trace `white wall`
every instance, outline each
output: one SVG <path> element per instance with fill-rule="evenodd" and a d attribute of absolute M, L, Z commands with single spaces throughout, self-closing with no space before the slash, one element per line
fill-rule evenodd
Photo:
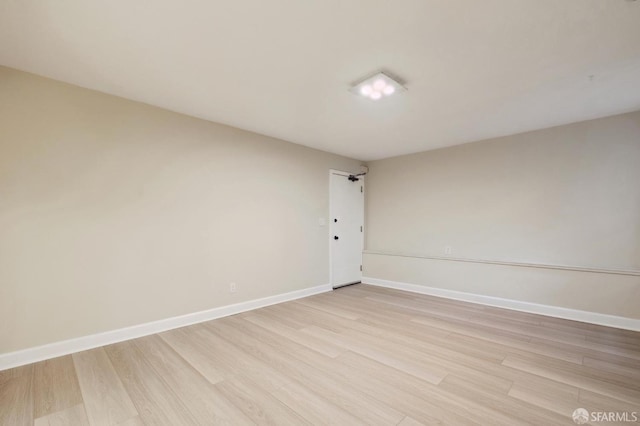
<path fill-rule="evenodd" d="M 319 217 L 328 217 L 328 169 L 357 170 L 360 162 L 243 131 L 0 67 L 0 353 L 11 351 L 329 283 L 328 228 L 319 226 Z M 236 295 L 228 292 L 231 281 L 239 285 Z"/>
<path fill-rule="evenodd" d="M 640 319 L 640 127 L 640 112 L 622 115 L 369 163 L 367 203 L 367 251 L 364 261 L 364 276 L 523 301 Z M 566 266 L 588 269 L 631 271 L 632 275 L 549 269 L 440 260 L 436 257 Z M 450 256 L 444 252 L 447 246 L 453 248 Z"/>

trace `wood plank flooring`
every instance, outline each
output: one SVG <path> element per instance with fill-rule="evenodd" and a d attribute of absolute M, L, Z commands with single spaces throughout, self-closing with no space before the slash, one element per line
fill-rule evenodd
<path fill-rule="evenodd" d="M 234 425 L 257 424 L 287 425 L 322 424 L 355 425 L 573 425 L 572 412 L 580 406 L 590 411 L 637 412 L 640 418 L 640 333 L 615 329 L 369 286 L 361 284 L 287 303 L 0 372 L 0 425 Z"/>

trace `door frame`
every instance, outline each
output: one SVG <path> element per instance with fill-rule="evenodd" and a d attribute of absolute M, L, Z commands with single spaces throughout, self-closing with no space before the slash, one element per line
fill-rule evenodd
<path fill-rule="evenodd" d="M 355 175 L 359 173 L 348 172 L 341 170 L 333 169 L 329 169 L 328 179 L 329 181 L 329 196 L 328 227 L 327 234 L 329 249 L 329 283 L 333 290 L 335 290 L 333 279 L 333 260 L 332 255 L 333 249 L 332 239 L 332 224 L 331 215 L 332 211 L 331 176 L 334 174 L 345 176 Z M 363 228 L 361 240 L 361 266 L 362 264 L 362 252 L 364 249 L 365 205 L 366 188 L 365 183 L 365 176 L 358 176 L 362 183 L 363 191 L 363 209 L 362 214 L 363 218 L 363 222 L 362 226 Z M 362 277 L 362 272 L 359 276 Z M 343 287 L 341 286 L 336 288 Z"/>

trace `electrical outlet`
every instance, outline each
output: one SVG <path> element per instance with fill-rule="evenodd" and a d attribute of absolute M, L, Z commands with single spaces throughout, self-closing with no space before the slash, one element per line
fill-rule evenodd
<path fill-rule="evenodd" d="M 444 251 L 446 255 L 451 255 L 452 253 L 452 247 L 450 246 L 445 246 Z"/>
<path fill-rule="evenodd" d="M 237 284 L 235 282 L 231 282 L 229 286 L 229 292 L 232 293 L 236 293 L 237 291 Z"/>

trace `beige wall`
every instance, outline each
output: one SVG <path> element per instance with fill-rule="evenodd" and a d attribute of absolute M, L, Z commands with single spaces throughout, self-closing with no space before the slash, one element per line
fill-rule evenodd
<path fill-rule="evenodd" d="M 640 277 L 634 276 L 446 261 L 419 257 L 444 257 L 573 266 L 588 268 L 640 271 L 640 112 L 627 114 L 422 153 L 371 162 L 367 185 L 367 250 L 383 254 L 365 254 L 364 275 L 369 277 L 622 316 L 640 319 Z M 389 254 L 406 254 L 419 256 L 413 259 Z M 444 254 L 447 246 L 453 248 L 450 255 Z"/>
<path fill-rule="evenodd" d="M 318 218 L 328 216 L 328 169 L 357 170 L 360 162 L 0 67 L 0 353 L 11 351 L 328 283 L 328 228 L 318 226 Z M 367 250 L 391 254 L 444 256 L 444 246 L 452 246 L 454 257 L 640 270 L 640 112 L 371 163 L 367 183 Z M 640 277 L 364 254 L 364 276 L 636 318 L 640 318 Z M 230 281 L 238 284 L 237 294 L 228 293 Z"/>
<path fill-rule="evenodd" d="M 23 73 L 0 67 L 0 353 L 6 352 L 328 283 L 328 228 L 319 226 L 319 217 L 328 217 L 328 169 L 357 170 L 360 162 Z M 238 293 L 229 294 L 229 282 L 237 282 Z"/>

